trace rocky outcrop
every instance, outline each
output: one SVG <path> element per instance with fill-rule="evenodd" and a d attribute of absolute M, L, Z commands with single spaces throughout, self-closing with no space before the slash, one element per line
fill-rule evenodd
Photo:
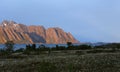
<path fill-rule="evenodd" d="M 63 44 L 67 42 L 78 43 L 78 41 L 69 33 L 64 32 L 63 30 L 57 27 L 55 28 L 50 28 L 46 29 L 42 26 L 27 26 L 23 24 L 17 24 L 16 22 L 12 21 L 3 21 L 0 25 L 0 43 L 5 43 L 7 40 L 11 40 L 15 42 L 16 43 L 42 43 L 57 44 Z"/>

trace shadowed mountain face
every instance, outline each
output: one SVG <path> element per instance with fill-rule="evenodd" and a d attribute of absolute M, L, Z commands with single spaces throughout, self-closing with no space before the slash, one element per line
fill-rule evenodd
<path fill-rule="evenodd" d="M 62 29 L 58 28 L 50 28 L 46 29 L 42 26 L 27 26 L 23 24 L 17 24 L 16 22 L 12 21 L 3 21 L 0 25 L 0 43 L 4 43 L 8 40 L 10 40 L 14 41 L 14 42 L 19 44 L 22 43 L 41 43 L 56 44 L 65 44 L 67 42 L 78 43 L 78 41 L 69 33 L 64 32 Z"/>

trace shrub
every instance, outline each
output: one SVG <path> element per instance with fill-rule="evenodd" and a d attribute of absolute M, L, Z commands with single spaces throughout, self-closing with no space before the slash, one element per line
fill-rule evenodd
<path fill-rule="evenodd" d="M 5 44 L 6 49 L 4 50 L 7 51 L 8 53 L 12 53 L 13 51 L 14 46 L 14 42 L 12 41 L 7 41 Z"/>

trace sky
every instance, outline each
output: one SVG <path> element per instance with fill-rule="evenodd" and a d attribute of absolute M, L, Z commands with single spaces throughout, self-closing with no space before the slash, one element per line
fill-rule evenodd
<path fill-rule="evenodd" d="M 81 42 L 120 42 L 120 20 L 120 0 L 0 0 L 0 22 L 2 22 L 4 20 L 12 20 L 18 23 L 20 23 L 28 25 L 42 25 L 47 28 L 50 27 L 59 27 L 63 29 L 63 30 L 67 32 L 71 32 L 75 38 L 79 40 Z"/>

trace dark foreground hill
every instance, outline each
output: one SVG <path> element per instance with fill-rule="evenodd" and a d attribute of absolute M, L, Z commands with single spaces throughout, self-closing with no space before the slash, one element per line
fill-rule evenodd
<path fill-rule="evenodd" d="M 55 44 L 63 44 L 67 42 L 78 43 L 78 41 L 73 37 L 71 33 L 67 33 L 62 30 L 63 29 L 57 28 L 59 27 L 45 29 L 43 26 L 32 26 L 34 25 L 30 26 L 27 26 L 23 24 L 19 24 L 13 21 L 5 21 L 7 20 L 3 21 L 0 25 L 0 43 L 4 43 L 8 40 L 10 40 L 14 41 L 14 42 L 19 44 L 22 43 L 45 43 L 52 44 L 50 43 Z"/>

